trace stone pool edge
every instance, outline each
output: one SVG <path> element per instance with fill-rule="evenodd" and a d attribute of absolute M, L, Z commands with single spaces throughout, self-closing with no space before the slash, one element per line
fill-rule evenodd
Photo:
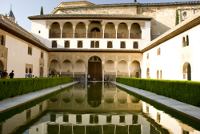
<path fill-rule="evenodd" d="M 182 113 L 187 115 L 198 120 L 200 120 L 200 108 L 192 105 L 175 100 L 164 96 L 158 95 L 154 93 L 140 89 L 136 88 L 123 84 L 115 82 L 111 82 L 111 83 L 116 84 L 116 85 L 126 89 L 139 95 L 149 99 L 150 100 L 154 101 L 165 106 Z"/>
<path fill-rule="evenodd" d="M 79 82 L 77 81 L 73 81 L 75 82 L 65 83 L 67 84 L 58 85 L 54 87 L 47 88 L 39 91 L 33 92 L 26 94 L 14 97 L 15 98 L 10 98 L 0 101 L 0 113 L 4 112 L 8 110 L 21 105 L 25 103 L 29 102 L 33 100 L 44 96 L 59 90 L 62 88 L 64 88 L 75 84 Z"/>

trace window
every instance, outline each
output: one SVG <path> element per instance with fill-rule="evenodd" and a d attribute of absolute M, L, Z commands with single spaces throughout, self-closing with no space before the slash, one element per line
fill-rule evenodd
<path fill-rule="evenodd" d="M 78 41 L 78 48 L 82 48 L 83 46 L 82 45 L 82 41 Z"/>
<path fill-rule="evenodd" d="M 183 134 L 189 134 L 189 132 L 185 130 L 183 130 Z"/>
<path fill-rule="evenodd" d="M 107 48 L 113 48 L 112 43 L 110 40 L 107 44 Z"/>
<path fill-rule="evenodd" d="M 187 34 L 186 39 L 186 46 L 189 46 L 189 38 Z"/>
<path fill-rule="evenodd" d="M 112 116 L 110 115 L 106 117 L 108 118 L 106 119 L 107 123 L 111 123 L 112 120 Z"/>
<path fill-rule="evenodd" d="M 99 48 L 99 41 L 96 41 L 95 44 L 95 48 Z"/>
<path fill-rule="evenodd" d="M 149 53 L 147 53 L 147 59 L 149 59 Z"/>
<path fill-rule="evenodd" d="M 91 41 L 91 48 L 94 48 L 94 41 Z"/>
<path fill-rule="evenodd" d="M 0 45 L 6 46 L 5 45 L 4 36 L 2 35 L 0 35 Z"/>
<path fill-rule="evenodd" d="M 76 115 L 76 122 L 78 123 L 82 123 L 82 115 Z"/>
<path fill-rule="evenodd" d="M 138 42 L 134 42 L 133 45 L 133 47 L 134 49 L 138 49 Z"/>
<path fill-rule="evenodd" d="M 133 124 L 137 124 L 138 122 L 138 115 L 133 115 L 132 118 L 132 122 Z"/>
<path fill-rule="evenodd" d="M 43 60 L 43 52 L 41 52 L 41 57 Z"/>
<path fill-rule="evenodd" d="M 157 122 L 159 122 L 160 124 L 161 116 L 158 112 L 157 115 Z"/>
<path fill-rule="evenodd" d="M 51 115 L 50 113 L 50 122 L 56 122 L 56 114 L 52 113 Z"/>
<path fill-rule="evenodd" d="M 157 70 L 157 79 L 159 79 L 159 70 Z"/>
<path fill-rule="evenodd" d="M 119 122 L 121 123 L 125 123 L 125 116 L 120 116 L 120 118 Z"/>
<path fill-rule="evenodd" d="M 40 113 L 43 109 L 42 103 L 39 107 L 39 108 Z"/>
<path fill-rule="evenodd" d="M 63 115 L 63 122 L 69 122 L 69 115 Z"/>
<path fill-rule="evenodd" d="M 162 70 L 160 70 L 160 79 L 162 79 Z"/>
<path fill-rule="evenodd" d="M 30 47 L 28 47 L 28 54 L 31 55 L 32 55 L 32 48 Z"/>
<path fill-rule="evenodd" d="M 57 48 L 57 43 L 58 42 L 54 41 L 52 43 L 52 48 Z"/>
<path fill-rule="evenodd" d="M 120 48 L 126 48 L 125 42 L 121 42 L 121 44 Z"/>
<path fill-rule="evenodd" d="M 31 119 L 31 110 L 30 109 L 26 111 L 26 119 L 29 120 Z"/>
<path fill-rule="evenodd" d="M 160 48 L 158 48 L 157 51 L 157 55 L 160 55 Z"/>
<path fill-rule="evenodd" d="M 69 41 L 65 41 L 65 48 L 70 48 L 70 42 Z"/>

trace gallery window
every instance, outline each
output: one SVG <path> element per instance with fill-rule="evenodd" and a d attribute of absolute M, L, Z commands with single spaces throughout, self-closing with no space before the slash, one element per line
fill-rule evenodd
<path fill-rule="evenodd" d="M 81 48 L 83 47 L 82 42 L 83 41 L 78 41 L 78 46 L 76 47 Z"/>
<path fill-rule="evenodd" d="M 112 42 L 110 41 L 108 41 L 107 46 L 107 48 L 113 48 Z"/>
<path fill-rule="evenodd" d="M 160 55 L 160 46 L 157 50 L 157 55 Z"/>
<path fill-rule="evenodd" d="M 94 41 L 91 41 L 91 48 L 94 48 Z"/>
<path fill-rule="evenodd" d="M 52 44 L 52 48 L 57 48 L 57 41 L 53 41 Z"/>
<path fill-rule="evenodd" d="M 69 41 L 65 41 L 65 48 L 70 48 L 70 42 Z"/>
<path fill-rule="evenodd" d="M 31 55 L 32 55 L 32 48 L 28 46 L 28 54 Z"/>
<path fill-rule="evenodd" d="M 6 46 L 5 45 L 5 40 L 3 35 L 0 35 L 0 45 Z"/>
<path fill-rule="evenodd" d="M 125 42 L 121 42 L 120 48 L 126 48 Z"/>
<path fill-rule="evenodd" d="M 42 51 L 41 53 L 41 59 L 42 57 L 42 60 L 44 55 Z"/>
<path fill-rule="evenodd" d="M 133 42 L 133 47 L 134 49 L 138 49 L 138 42 Z"/>
<path fill-rule="evenodd" d="M 147 59 L 149 59 L 149 53 L 147 53 Z"/>
<path fill-rule="evenodd" d="M 189 45 L 189 36 L 187 34 L 186 36 L 182 38 L 182 47 L 190 46 Z"/>

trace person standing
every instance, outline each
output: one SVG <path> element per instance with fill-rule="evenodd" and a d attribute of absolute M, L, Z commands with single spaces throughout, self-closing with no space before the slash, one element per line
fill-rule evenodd
<path fill-rule="evenodd" d="M 5 79 L 5 77 L 6 77 L 8 73 L 7 74 L 7 70 L 6 69 L 3 73 L 3 79 Z"/>
<path fill-rule="evenodd" d="M 9 74 L 11 80 L 12 79 L 14 78 L 14 70 L 11 70 L 13 71 Z"/>
<path fill-rule="evenodd" d="M 25 78 L 28 78 L 28 73 L 25 73 Z"/>
<path fill-rule="evenodd" d="M 88 81 L 90 81 L 90 74 L 88 74 L 88 75 L 87 78 L 88 76 Z"/>

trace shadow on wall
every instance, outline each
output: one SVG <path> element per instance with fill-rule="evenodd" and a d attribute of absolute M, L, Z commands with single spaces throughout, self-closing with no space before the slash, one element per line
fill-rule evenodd
<path fill-rule="evenodd" d="M 152 19 L 151 22 L 151 40 L 154 40 L 155 39 L 162 34 L 171 29 L 171 28 L 158 21 L 154 19 Z"/>

